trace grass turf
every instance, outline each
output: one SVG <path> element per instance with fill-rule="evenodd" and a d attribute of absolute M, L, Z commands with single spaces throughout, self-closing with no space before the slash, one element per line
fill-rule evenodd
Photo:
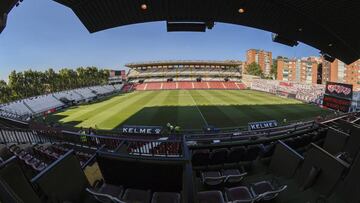
<path fill-rule="evenodd" d="M 49 116 L 46 121 L 54 121 L 69 125 L 88 128 L 89 127 L 107 130 L 113 130 L 118 128 L 125 124 L 130 125 L 158 125 L 165 126 L 168 122 L 174 125 L 178 125 L 183 129 L 199 129 L 206 125 L 212 125 L 220 128 L 246 126 L 248 122 L 270 120 L 274 119 L 281 123 L 285 117 L 289 121 L 312 118 L 321 115 L 329 114 L 329 111 L 291 99 L 282 98 L 266 93 L 249 90 L 172 90 L 167 91 L 140 91 L 118 95 L 97 103 L 76 106 L 55 114 Z"/>

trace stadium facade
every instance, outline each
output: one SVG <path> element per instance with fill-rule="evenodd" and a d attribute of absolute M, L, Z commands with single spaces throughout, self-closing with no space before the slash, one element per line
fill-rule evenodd
<path fill-rule="evenodd" d="M 130 82 L 150 82 L 183 81 L 226 81 L 224 80 L 233 81 L 240 81 L 244 67 L 244 63 L 236 60 L 220 61 L 202 60 L 204 61 L 196 60 L 172 60 L 167 61 L 157 61 L 136 63 L 132 63 L 126 64 L 126 67 L 131 68 L 128 74 L 128 78 Z"/>

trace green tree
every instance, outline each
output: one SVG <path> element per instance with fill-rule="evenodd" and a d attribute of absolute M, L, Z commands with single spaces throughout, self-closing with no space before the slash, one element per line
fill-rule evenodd
<path fill-rule="evenodd" d="M 272 65 L 270 73 L 273 78 L 276 79 L 277 79 L 277 63 L 275 63 L 277 62 L 273 63 L 273 65 Z"/>
<path fill-rule="evenodd" d="M 255 62 L 254 62 L 250 64 L 249 64 L 246 69 L 247 73 L 247 74 L 256 76 L 260 76 L 263 77 L 263 73 L 261 68 L 260 65 Z"/>
<path fill-rule="evenodd" d="M 76 70 L 78 77 L 78 85 L 81 87 L 83 87 L 87 85 L 86 76 L 86 70 L 82 67 L 78 67 Z"/>
<path fill-rule="evenodd" d="M 26 91 L 24 88 L 24 78 L 22 73 L 21 72 L 17 73 L 16 71 L 12 71 L 9 76 L 9 82 L 8 84 L 12 91 L 13 91 L 12 98 L 14 100 L 20 99 L 26 97 Z"/>
<path fill-rule="evenodd" d="M 9 102 L 11 101 L 12 93 L 11 89 L 9 87 L 5 81 L 1 80 L 0 81 L 0 103 L 4 103 Z"/>
<path fill-rule="evenodd" d="M 49 86 L 48 87 L 50 92 L 55 92 L 59 90 L 58 80 L 59 82 L 58 74 L 51 68 L 49 68 L 49 69 L 45 71 L 44 76 L 44 83 Z"/>
<path fill-rule="evenodd" d="M 8 102 L 25 98 L 44 94 L 50 92 L 55 92 L 83 87 L 87 86 L 108 84 L 107 83 L 109 75 L 109 71 L 104 69 L 99 69 L 96 67 L 80 67 L 75 70 L 70 69 L 66 68 L 61 69 L 57 72 L 50 68 L 44 72 L 31 70 L 31 69 L 20 72 L 12 71 L 9 76 L 9 82 L 7 85 L 4 81 L 0 81 L 0 102 Z"/>

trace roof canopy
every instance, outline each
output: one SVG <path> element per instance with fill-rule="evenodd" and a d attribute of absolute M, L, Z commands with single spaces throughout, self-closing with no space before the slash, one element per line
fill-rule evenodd
<path fill-rule="evenodd" d="M 7 17 L 8 14 L 12 9 L 18 2 L 18 0 L 1 0 L 0 3 L 0 33 L 2 32 L 6 25 Z"/>
<path fill-rule="evenodd" d="M 286 38 L 303 42 L 345 62 L 350 63 L 360 58 L 360 0 L 54 0 L 71 8 L 90 32 L 95 32 L 119 26 L 154 21 L 189 22 L 221 22 L 249 26 L 276 33 Z"/>
<path fill-rule="evenodd" d="M 282 38 L 291 40 L 300 41 L 314 47 L 331 56 L 339 59 L 348 64 L 360 58 L 360 0 L 54 0 L 71 8 L 90 32 L 95 32 L 119 26 L 154 21 L 183 22 L 204 22 L 208 27 L 212 27 L 213 22 L 222 22 L 243 25 L 257 28 L 279 34 Z M 16 0 L 0 0 L 0 26 L 2 30 L 6 24 L 6 15 L 18 1 Z M 180 26 L 173 28 L 181 30 L 185 28 Z"/>
<path fill-rule="evenodd" d="M 151 61 L 143 62 L 131 63 L 124 65 L 130 68 L 142 67 L 153 66 L 162 66 L 191 65 L 203 65 L 222 66 L 238 66 L 242 65 L 242 62 L 241 61 L 233 60 L 219 61 L 207 60 L 168 60 L 164 61 Z"/>

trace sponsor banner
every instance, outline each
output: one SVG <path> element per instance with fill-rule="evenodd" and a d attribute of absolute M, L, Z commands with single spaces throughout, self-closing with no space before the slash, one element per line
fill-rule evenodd
<path fill-rule="evenodd" d="M 255 130 L 271 128 L 277 127 L 278 125 L 276 120 L 272 120 L 268 121 L 254 122 L 248 123 L 248 126 L 249 130 Z"/>
<path fill-rule="evenodd" d="M 325 92 L 327 95 L 334 96 L 341 98 L 348 99 L 348 100 L 352 100 L 353 92 L 353 85 L 349 84 L 338 83 L 332 82 L 327 82 L 326 86 L 326 90 Z"/>
<path fill-rule="evenodd" d="M 141 134 L 146 135 L 161 134 L 162 130 L 163 127 L 159 126 L 140 126 L 128 125 L 124 125 L 121 130 L 123 134 Z"/>
<path fill-rule="evenodd" d="M 288 82 L 281 82 L 279 83 L 281 86 L 292 87 L 293 85 L 293 84 Z"/>
<path fill-rule="evenodd" d="M 323 102 L 323 106 L 336 110 L 338 110 L 344 112 L 348 112 L 351 105 L 352 101 L 347 99 L 343 99 L 335 97 L 328 95 L 324 95 Z"/>

